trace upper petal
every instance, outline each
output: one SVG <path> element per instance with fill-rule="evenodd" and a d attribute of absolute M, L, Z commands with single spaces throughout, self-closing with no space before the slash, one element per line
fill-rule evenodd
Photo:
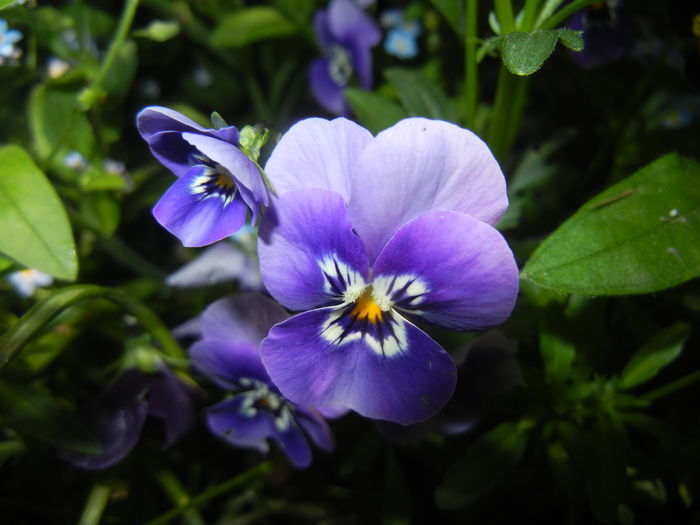
<path fill-rule="evenodd" d="M 332 0 L 328 8 L 328 27 L 333 38 L 347 45 L 351 43 L 360 46 L 371 47 L 377 44 L 381 39 L 381 33 L 375 21 L 369 16 L 352 0 Z"/>
<path fill-rule="evenodd" d="M 150 378 L 150 389 L 147 395 L 148 405 L 148 414 L 162 419 L 165 427 L 166 446 L 170 446 L 190 429 L 194 421 L 193 401 L 196 393 L 192 388 L 179 378 L 166 366 L 162 366 L 160 372 Z"/>
<path fill-rule="evenodd" d="M 494 226 L 507 206 L 505 181 L 498 164 L 486 145 L 472 132 L 450 123 L 419 118 L 411 118 L 403 120 L 381 133 L 364 148 L 353 171 L 351 181 L 351 197 L 348 208 L 352 223 L 366 247 L 370 261 L 374 260 L 393 233 L 404 224 L 428 211 L 439 209 L 465 213 Z"/>
<path fill-rule="evenodd" d="M 165 107 L 157 106 L 150 106 L 142 109 L 137 115 L 136 120 L 137 129 L 145 141 L 149 141 L 154 134 L 164 131 L 195 132 L 201 132 L 206 131 L 206 129 L 184 115 L 174 110 Z"/>
<path fill-rule="evenodd" d="M 190 356 L 193 367 L 205 375 L 224 390 L 236 390 L 240 388 L 239 381 L 243 378 L 258 380 L 269 384 L 269 378 L 261 362 L 258 346 L 245 342 L 205 338 L 195 343 L 190 349 Z"/>
<path fill-rule="evenodd" d="M 389 353 L 385 353 L 366 337 L 347 337 L 338 345 L 336 337 L 328 337 L 328 321 L 337 313 L 337 309 L 329 307 L 303 313 L 273 327 L 262 345 L 263 362 L 273 381 L 287 398 L 299 404 L 315 406 L 345 406 L 367 417 L 388 420 L 406 424 L 426 419 L 442 407 L 452 394 L 455 386 L 456 368 L 450 356 L 434 341 L 418 328 L 401 318 L 401 342 Z"/>
<path fill-rule="evenodd" d="M 472 330 L 483 329 L 503 322 L 510 314 L 517 298 L 519 283 L 518 269 L 511 251 L 502 235 L 491 226 L 465 214 L 443 211 L 431 211 L 401 227 L 377 258 L 374 268 L 374 294 L 388 296 L 398 308 L 419 316 L 439 326 L 459 330 Z"/>
<path fill-rule="evenodd" d="M 309 118 L 301 121 L 294 125 L 283 137 L 272 153 L 264 169 L 279 195 L 286 192 L 300 189 L 313 188 L 332 190 L 342 195 L 346 203 L 350 196 L 350 178 L 352 167 L 362 151 L 373 139 L 371 133 L 362 127 L 344 118 L 329 120 L 317 118 Z"/>
<path fill-rule="evenodd" d="M 343 292 L 354 285 L 363 289 L 368 272 L 367 258 L 361 242 L 352 230 L 341 195 L 332 191 L 313 189 L 285 193 L 275 200 L 261 221 L 259 232 L 258 250 L 263 281 L 270 294 L 283 305 L 293 310 L 304 310 L 322 305 L 342 302 Z"/>
<path fill-rule="evenodd" d="M 309 81 L 312 92 L 318 103 L 331 114 L 347 116 L 349 113 L 349 107 L 344 94 L 345 87 L 335 82 L 331 77 L 329 71 L 329 61 L 325 58 L 320 58 L 311 63 L 309 74 Z"/>

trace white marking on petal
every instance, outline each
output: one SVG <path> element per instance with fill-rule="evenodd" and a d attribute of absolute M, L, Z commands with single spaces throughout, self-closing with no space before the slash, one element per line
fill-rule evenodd
<path fill-rule="evenodd" d="M 358 340 L 362 337 L 362 333 L 358 331 L 349 332 L 343 336 L 344 328 L 337 322 L 344 313 L 343 309 L 339 308 L 331 312 L 321 328 L 321 337 L 328 342 L 339 346 L 353 341 Z"/>
<path fill-rule="evenodd" d="M 327 276 L 324 285 L 324 291 L 331 295 L 337 295 L 339 291 L 334 289 L 331 283 L 331 278 L 339 283 L 344 282 L 345 289 L 340 291 L 343 295 L 343 301 L 346 303 L 352 302 L 358 298 L 366 287 L 366 283 L 362 275 L 347 264 L 334 254 L 332 255 L 326 255 L 320 260 L 317 263 L 322 271 Z"/>
<path fill-rule="evenodd" d="M 408 305 L 415 306 L 421 304 L 424 300 L 426 295 L 430 290 L 426 283 L 416 275 L 408 274 L 401 275 L 384 275 L 378 276 L 372 280 L 373 293 L 373 297 L 378 306 L 384 311 L 389 310 L 395 303 L 399 302 L 404 298 L 411 298 Z"/>
<path fill-rule="evenodd" d="M 275 427 L 278 431 L 283 432 L 287 430 L 290 426 L 292 421 L 292 417 L 291 412 L 287 406 L 284 406 L 280 412 L 274 420 Z"/>
<path fill-rule="evenodd" d="M 382 344 L 370 334 L 365 334 L 365 340 L 373 351 L 377 354 L 381 356 L 390 358 L 405 351 L 408 347 L 407 334 L 404 321 L 400 319 L 391 322 L 394 333 L 392 336 L 388 336 L 384 339 Z"/>

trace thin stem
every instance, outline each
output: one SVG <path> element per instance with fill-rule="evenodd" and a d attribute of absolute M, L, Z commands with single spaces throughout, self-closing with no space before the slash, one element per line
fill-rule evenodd
<path fill-rule="evenodd" d="M 640 396 L 641 400 L 650 403 L 667 396 L 692 385 L 700 381 L 700 370 L 697 370 L 689 374 L 667 384 Z"/>
<path fill-rule="evenodd" d="M 541 0 L 527 0 L 523 9 L 523 15 L 522 19 L 518 28 L 521 31 L 527 32 L 532 30 L 535 18 L 539 8 Z"/>
<path fill-rule="evenodd" d="M 120 50 L 127 36 L 134 18 L 136 10 L 140 0 L 126 0 L 126 2 L 115 34 L 102 64 L 91 85 L 84 90 L 79 97 L 82 106 L 85 111 L 89 110 L 98 101 L 101 96 L 101 90 L 103 82 L 118 56 Z"/>
<path fill-rule="evenodd" d="M 518 129 L 525 103 L 528 81 L 527 77 L 520 77 L 512 74 L 502 65 L 499 74 L 497 89 L 494 103 L 491 114 L 489 127 L 488 144 L 495 156 L 501 163 L 505 161 L 510 147 L 517 134 Z"/>
<path fill-rule="evenodd" d="M 465 123 L 467 128 L 474 129 L 478 99 L 478 66 L 476 58 L 478 37 L 477 33 L 478 29 L 478 0 L 466 0 L 465 42 L 465 96 L 466 100 Z"/>
<path fill-rule="evenodd" d="M 96 483 L 91 490 L 79 521 L 79 525 L 98 525 L 108 501 L 110 492 L 111 490 L 109 486 Z"/>
<path fill-rule="evenodd" d="M 144 525 L 159 525 L 169 523 L 171 520 L 180 515 L 187 509 L 200 506 L 211 499 L 230 491 L 255 479 L 269 472 L 272 466 L 271 462 L 267 461 L 262 463 L 251 469 L 209 489 L 203 493 L 188 500 L 189 501 L 170 510 L 148 522 Z"/>
<path fill-rule="evenodd" d="M 161 469 L 156 472 L 156 477 L 166 493 L 167 493 L 173 503 L 179 506 L 185 505 L 190 501 L 190 497 L 182 486 L 180 482 L 174 474 L 167 470 Z M 204 525 L 204 520 L 196 509 L 189 508 L 183 511 L 183 520 L 186 525 Z"/>
<path fill-rule="evenodd" d="M 502 35 L 515 31 L 516 27 L 512 7 L 510 0 L 495 0 L 494 5 Z"/>

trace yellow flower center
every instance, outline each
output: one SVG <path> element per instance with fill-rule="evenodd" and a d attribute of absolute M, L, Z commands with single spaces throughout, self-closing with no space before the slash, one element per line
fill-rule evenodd
<path fill-rule="evenodd" d="M 229 189 L 235 187 L 235 183 L 230 177 L 223 173 L 219 173 L 218 177 L 214 183 L 218 187 L 224 189 Z"/>
<path fill-rule="evenodd" d="M 382 321 L 382 311 L 375 301 L 372 295 L 372 287 L 370 286 L 365 289 L 360 297 L 356 301 L 351 313 L 356 319 L 368 319 L 371 323 L 375 324 Z"/>

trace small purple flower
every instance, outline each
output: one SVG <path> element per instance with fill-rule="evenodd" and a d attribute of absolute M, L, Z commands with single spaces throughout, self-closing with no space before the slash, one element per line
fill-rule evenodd
<path fill-rule="evenodd" d="M 153 209 L 153 214 L 158 222 L 181 240 L 186 247 L 198 247 L 210 244 L 229 236 L 239 230 L 246 221 L 248 210 L 252 215 L 251 222 L 257 222 L 260 206 L 268 206 L 269 195 L 257 165 L 239 149 L 239 133 L 236 127 L 230 126 L 219 129 L 206 129 L 176 111 L 164 107 L 152 106 L 143 109 L 137 116 L 137 127 L 155 157 L 179 178 L 166 192 Z"/>
<path fill-rule="evenodd" d="M 487 146 L 473 133 L 446 122 L 417 118 L 405 119 L 374 137 L 359 125 L 342 118 L 331 121 L 307 118 L 285 134 L 266 164 L 279 196 L 261 222 L 258 246 L 262 277 L 268 291 L 285 307 L 303 312 L 273 327 L 262 346 L 262 359 L 273 381 L 284 395 L 295 402 L 319 406 L 344 406 L 365 416 L 408 424 L 425 419 L 441 408 L 454 392 L 456 369 L 452 358 L 412 321 L 417 320 L 453 330 L 479 330 L 503 322 L 510 314 L 518 294 L 518 270 L 511 251 L 500 233 L 493 227 L 508 206 L 504 176 Z"/>
<path fill-rule="evenodd" d="M 571 29 L 583 31 L 584 49 L 579 52 L 572 53 L 573 58 L 583 67 L 597 67 L 617 60 L 622 57 L 629 47 L 631 38 L 631 24 L 629 16 L 623 5 L 621 0 L 606 0 L 596 2 L 574 14 L 567 25 Z"/>
<path fill-rule="evenodd" d="M 206 309 L 199 320 L 203 338 L 192 346 L 190 354 L 194 367 L 209 377 L 219 386 L 234 395 L 207 409 L 207 424 L 212 432 L 234 446 L 268 452 L 268 439 L 278 443 L 296 467 L 307 467 L 312 461 L 311 451 L 307 438 L 324 450 L 330 451 L 333 447 L 333 439 L 330 429 L 322 416 L 337 417 L 343 412 L 336 409 L 318 409 L 293 403 L 283 397 L 271 381 L 260 359 L 260 343 L 273 324 L 283 321 L 287 316 L 286 312 L 270 299 L 258 294 L 244 294 L 217 301 Z"/>
<path fill-rule="evenodd" d="M 126 457 L 136 445 L 140 437 L 147 415 L 162 419 L 165 429 L 165 446 L 170 446 L 188 430 L 193 422 L 193 407 L 194 391 L 165 366 L 161 366 L 159 371 L 153 374 L 147 374 L 135 368 L 128 368 L 99 396 L 82 410 L 82 416 L 89 424 L 102 447 L 102 453 L 94 455 L 65 451 L 60 452 L 62 458 L 78 467 L 91 470 L 105 469 L 117 463 Z"/>
<path fill-rule="evenodd" d="M 381 41 L 381 34 L 377 25 L 354 0 L 331 0 L 327 9 L 319 10 L 316 14 L 314 20 L 315 31 L 324 56 L 314 61 L 310 68 L 310 82 L 312 91 L 319 104 L 330 112 L 339 115 L 348 115 L 350 110 L 344 95 L 345 88 L 349 85 L 354 73 L 356 75 L 360 86 L 365 89 L 370 89 L 372 85 L 372 67 L 371 48 Z"/>

